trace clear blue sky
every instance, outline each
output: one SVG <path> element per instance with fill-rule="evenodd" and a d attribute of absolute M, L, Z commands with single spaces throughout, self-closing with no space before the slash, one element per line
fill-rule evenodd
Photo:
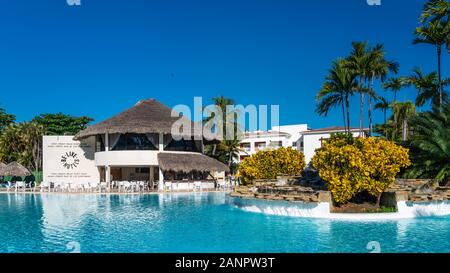
<path fill-rule="evenodd" d="M 191 105 L 194 96 L 203 96 L 205 100 L 220 94 L 233 98 L 240 104 L 280 104 L 280 124 L 308 123 L 313 128 L 342 124 L 341 112 L 337 108 L 326 119 L 315 114 L 315 94 L 320 88 L 333 59 L 349 54 L 351 41 L 366 40 L 372 43 L 384 43 L 390 59 L 399 61 L 402 75 L 408 73 L 412 67 L 421 66 L 426 73 L 436 68 L 435 50 L 432 46 L 410 44 L 424 0 L 381 0 L 382 6 L 376 7 L 367 5 L 365 0 L 203 0 L 81 0 L 82 5 L 77 7 L 67 5 L 65 0 L 0 0 L 0 106 L 17 116 L 18 121 L 26 121 L 41 113 L 63 112 L 72 115 L 88 115 L 99 121 L 131 106 L 140 99 L 153 97 L 170 106 L 182 103 Z M 352 100 L 352 124 L 358 126 L 358 97 Z M 443 74 L 449 77 L 450 55 L 444 52 Z M 414 90 L 403 90 L 398 99 L 413 99 L 415 94 Z M 377 113 L 374 120 L 382 122 L 382 113 Z"/>

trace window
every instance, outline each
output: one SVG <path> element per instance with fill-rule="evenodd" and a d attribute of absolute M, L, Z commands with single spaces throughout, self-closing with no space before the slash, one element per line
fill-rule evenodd
<path fill-rule="evenodd" d="M 293 142 L 292 145 L 293 147 L 297 147 L 297 142 Z"/>
<path fill-rule="evenodd" d="M 266 148 L 266 142 L 256 142 L 255 145 L 255 150 L 257 151 L 262 150 Z"/>
<path fill-rule="evenodd" d="M 201 149 L 202 143 L 201 141 L 187 140 L 183 139 L 179 140 L 169 139 L 172 137 L 169 135 L 164 135 L 164 143 L 168 143 L 169 144 L 165 145 L 164 150 L 169 151 L 182 151 L 197 152 L 201 152 L 202 148 Z"/>
<path fill-rule="evenodd" d="M 135 173 L 144 174 L 148 174 L 150 173 L 150 169 L 148 168 L 135 168 Z"/>
<path fill-rule="evenodd" d="M 102 138 L 101 135 L 96 135 L 95 150 L 97 152 L 105 151 L 105 146 Z"/>
<path fill-rule="evenodd" d="M 249 152 L 250 152 L 251 148 L 251 144 L 249 143 L 241 143 L 240 146 L 244 151 Z"/>
<path fill-rule="evenodd" d="M 120 136 L 110 136 L 109 140 L 110 142 L 110 150 L 116 151 L 125 150 L 158 150 L 158 143 L 157 138 L 154 137 L 153 134 L 142 134 L 128 133 L 126 134 L 120 134 Z"/>

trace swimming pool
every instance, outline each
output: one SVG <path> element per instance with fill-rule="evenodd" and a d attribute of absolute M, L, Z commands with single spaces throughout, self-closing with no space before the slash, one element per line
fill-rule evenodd
<path fill-rule="evenodd" d="M 227 203 L 226 193 L 188 193 L 133 195 L 69 194 L 13 194 L 0 194 L 0 252 L 253 252 L 369 252 L 374 249 L 383 252 L 450 252 L 450 216 L 422 217 L 410 219 L 373 221 L 366 222 L 277 216 L 244 211 Z"/>

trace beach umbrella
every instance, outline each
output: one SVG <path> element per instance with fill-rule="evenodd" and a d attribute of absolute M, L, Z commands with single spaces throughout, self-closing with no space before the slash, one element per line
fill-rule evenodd
<path fill-rule="evenodd" d="M 11 163 L 7 165 L 4 167 L 0 167 L 0 176 L 18 176 L 22 177 L 31 175 L 31 172 L 26 168 L 22 165 L 16 162 L 11 162 Z"/>

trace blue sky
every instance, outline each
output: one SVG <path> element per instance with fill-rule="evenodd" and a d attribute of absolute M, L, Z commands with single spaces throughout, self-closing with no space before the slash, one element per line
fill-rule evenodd
<path fill-rule="evenodd" d="M 68 6 L 65 0 L 0 0 L 0 106 L 17 116 L 18 121 L 28 120 L 41 113 L 63 112 L 72 115 L 88 115 L 99 121 L 127 108 L 143 98 L 155 98 L 171 107 L 177 104 L 193 104 L 193 96 L 202 96 L 206 102 L 212 97 L 223 94 L 241 104 L 280 104 L 280 124 L 307 123 L 314 128 L 343 124 L 339 108 L 325 118 L 315 114 L 315 94 L 320 88 L 333 59 L 349 54 L 352 41 L 366 40 L 372 43 L 383 43 L 390 59 L 397 61 L 401 64 L 400 74 L 408 74 L 413 67 L 420 66 L 426 73 L 436 69 L 435 48 L 424 45 L 412 45 L 413 33 L 424 0 L 381 0 L 382 6 L 368 6 L 365 0 L 291 0 L 81 0 L 82 6 Z M 358 96 L 351 103 L 352 125 L 358 125 Z M 416 93 L 413 89 L 399 92 L 399 100 L 413 99 Z M 443 72 L 446 77 L 450 66 L 450 54 L 444 53 Z M 375 121 L 382 122 L 382 113 L 375 113 Z"/>

